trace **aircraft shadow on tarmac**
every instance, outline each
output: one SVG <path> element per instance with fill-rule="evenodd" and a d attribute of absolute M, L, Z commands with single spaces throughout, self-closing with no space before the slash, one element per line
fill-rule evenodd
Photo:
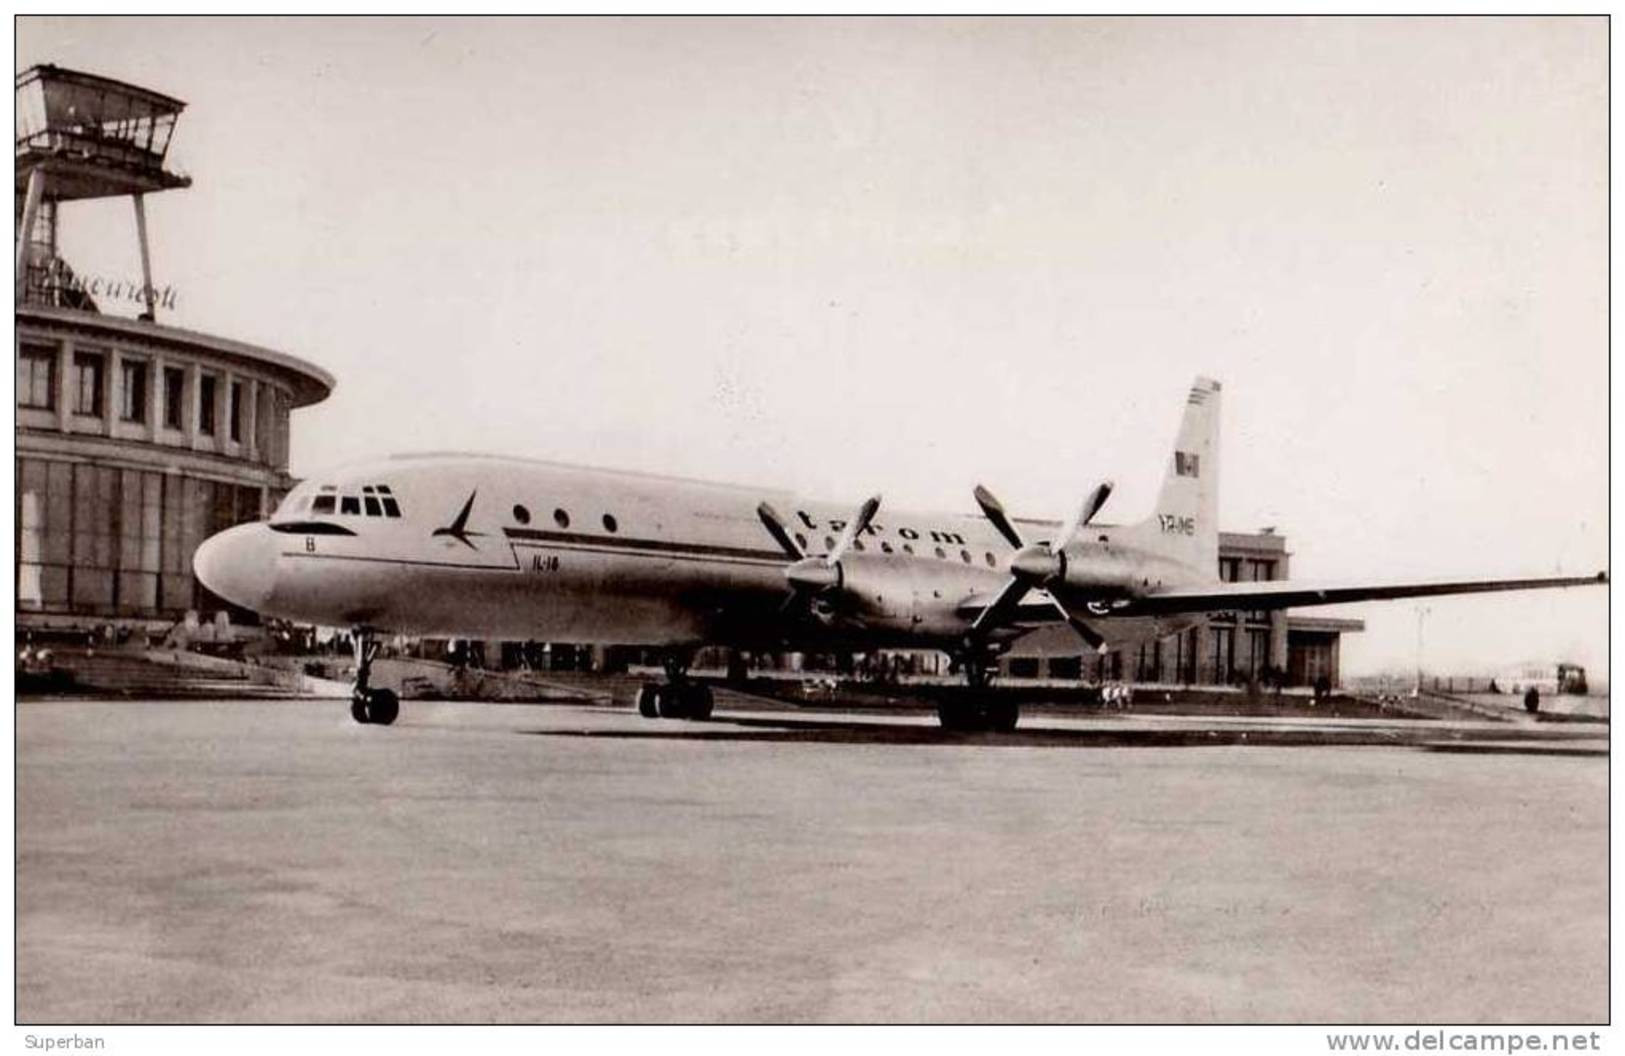
<path fill-rule="evenodd" d="M 1119 725 L 1097 728 L 1030 726 L 1008 733 L 951 733 L 933 725 L 798 717 L 729 717 L 719 713 L 711 723 L 692 723 L 680 720 L 652 720 L 637 728 L 529 729 L 518 732 L 543 737 L 638 740 L 910 745 L 935 746 L 1106 748 L 1132 747 L 1297 746 L 1387 746 L 1439 751 L 1585 756 L 1608 755 L 1606 741 L 1569 736 L 1532 735 L 1520 729 L 1443 729 L 1421 726 L 1414 731 L 1391 726 L 1267 727 L 1162 727 L 1126 728 Z"/>

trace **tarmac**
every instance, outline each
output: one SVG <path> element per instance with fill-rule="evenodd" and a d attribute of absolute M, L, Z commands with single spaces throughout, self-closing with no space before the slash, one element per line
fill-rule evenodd
<path fill-rule="evenodd" d="M 20 1023 L 588 1022 L 1601 1023 L 1608 1019 L 1606 725 L 1036 714 L 1015 735 L 944 735 L 926 715 L 720 709 L 712 723 L 643 719 L 621 707 L 408 702 L 393 728 L 358 726 L 335 701 L 47 701 L 17 704 L 16 1016 Z"/>

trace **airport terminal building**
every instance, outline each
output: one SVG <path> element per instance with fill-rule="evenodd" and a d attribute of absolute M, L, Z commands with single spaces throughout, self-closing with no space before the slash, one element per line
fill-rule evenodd
<path fill-rule="evenodd" d="M 188 186 L 191 181 L 164 168 L 169 139 L 184 103 L 137 86 L 51 66 L 38 66 L 16 78 L 16 454 L 14 491 L 16 608 L 19 630 L 127 624 L 168 625 L 192 611 L 207 615 L 229 608 L 194 580 L 190 559 L 200 541 L 226 527 L 265 516 L 292 484 L 287 469 L 291 411 L 325 399 L 334 384 L 327 372 L 285 353 L 157 322 L 173 291 L 155 286 L 148 262 L 144 194 Z M 140 283 L 79 276 L 57 252 L 58 215 L 65 202 L 129 196 L 144 269 Z M 134 319 L 104 311 L 132 292 L 141 315 Z"/>

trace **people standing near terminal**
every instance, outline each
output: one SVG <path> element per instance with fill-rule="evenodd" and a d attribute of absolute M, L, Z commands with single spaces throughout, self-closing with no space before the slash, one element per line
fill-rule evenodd
<path fill-rule="evenodd" d="M 1524 705 L 1529 714 L 1538 713 L 1539 705 L 1539 695 L 1538 688 L 1532 685 L 1526 690 L 1524 697 Z"/>

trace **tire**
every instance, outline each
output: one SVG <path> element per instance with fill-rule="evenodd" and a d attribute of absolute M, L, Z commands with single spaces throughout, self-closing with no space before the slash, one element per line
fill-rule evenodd
<path fill-rule="evenodd" d="M 694 683 L 683 687 L 683 696 L 686 713 L 684 717 L 696 721 L 704 721 L 709 719 L 712 713 L 714 702 L 713 692 L 709 686 L 699 683 Z"/>
<path fill-rule="evenodd" d="M 659 713 L 657 705 L 657 687 L 650 684 L 645 684 L 640 687 L 637 696 L 637 707 L 640 714 L 646 718 L 656 718 Z"/>
<path fill-rule="evenodd" d="M 395 721 L 399 713 L 399 697 L 394 691 L 387 689 L 372 690 L 367 706 L 369 721 L 373 723 L 387 726 Z"/>
<path fill-rule="evenodd" d="M 659 685 L 654 688 L 656 709 L 660 718 L 684 718 L 686 712 L 681 688 L 675 685 Z"/>
<path fill-rule="evenodd" d="M 1002 702 L 987 705 L 983 710 L 983 715 L 987 728 L 995 732 L 1006 733 L 1015 732 L 1019 719 L 1019 704 Z"/>
<path fill-rule="evenodd" d="M 976 732 L 983 728 L 982 719 L 979 709 L 960 703 L 943 703 L 938 705 L 938 715 L 940 724 L 945 731 L 960 733 Z"/>
<path fill-rule="evenodd" d="M 365 697 L 358 695 L 353 695 L 350 707 L 350 712 L 354 721 L 360 724 L 368 724 L 370 720 L 368 714 Z"/>

